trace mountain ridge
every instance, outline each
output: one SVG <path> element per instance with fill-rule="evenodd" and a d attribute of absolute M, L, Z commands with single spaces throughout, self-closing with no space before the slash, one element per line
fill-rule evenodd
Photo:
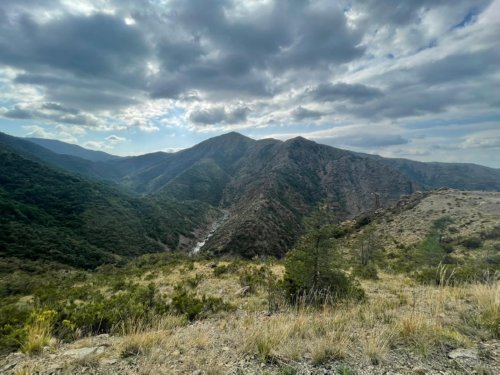
<path fill-rule="evenodd" d="M 90 150 L 75 144 L 63 142 L 58 140 L 42 138 L 31 138 L 29 137 L 25 139 L 38 145 L 46 148 L 53 152 L 59 154 L 75 156 L 84 159 L 91 161 L 105 161 L 109 160 L 120 159 L 121 157 L 114 155 L 101 151 Z"/>
<path fill-rule="evenodd" d="M 27 141 L 0 134 L 0 145 L 40 162 L 99 181 L 104 181 L 161 207 L 163 202 L 178 202 L 179 206 L 203 205 L 228 212 L 228 217 L 205 243 L 203 251 L 212 254 L 234 254 L 246 257 L 274 255 L 280 257 L 284 255 L 303 231 L 303 219 L 319 204 L 327 204 L 335 220 L 346 220 L 367 211 L 387 206 L 397 201 L 402 195 L 443 186 L 460 189 L 500 191 L 500 170 L 480 166 L 457 164 L 430 164 L 362 154 L 325 145 L 300 137 L 283 141 L 271 139 L 255 140 L 235 132 L 231 132 L 202 142 L 190 148 L 174 153 L 154 153 L 104 161 L 93 162 L 72 156 L 59 155 Z M 188 221 L 197 213 L 188 209 Z"/>

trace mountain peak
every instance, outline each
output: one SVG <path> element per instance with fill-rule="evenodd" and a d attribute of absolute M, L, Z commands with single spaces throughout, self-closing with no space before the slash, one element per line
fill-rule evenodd
<path fill-rule="evenodd" d="M 227 133 L 221 135 L 210 138 L 202 142 L 197 145 L 193 146 L 194 149 L 201 147 L 211 146 L 215 145 L 218 147 L 232 147 L 238 144 L 250 144 L 256 141 L 239 133 L 234 131 Z"/>
<path fill-rule="evenodd" d="M 301 136 L 297 136 L 297 137 L 292 138 L 288 140 L 288 142 L 293 143 L 300 142 L 315 143 L 317 143 L 311 140 Z"/>
<path fill-rule="evenodd" d="M 232 132 L 225 133 L 221 135 L 211 138 L 212 139 L 225 139 L 238 140 L 242 140 L 253 141 L 253 139 L 246 136 L 242 134 L 235 131 L 230 131 Z"/>

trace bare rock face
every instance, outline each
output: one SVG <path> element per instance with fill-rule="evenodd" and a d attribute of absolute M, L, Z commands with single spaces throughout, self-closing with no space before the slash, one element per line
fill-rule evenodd
<path fill-rule="evenodd" d="M 103 346 L 99 346 L 95 347 L 85 347 L 76 349 L 72 349 L 68 350 L 63 353 L 64 356 L 68 356 L 74 359 L 83 359 L 88 356 L 93 355 L 98 355 L 104 353 L 105 349 Z"/>
<path fill-rule="evenodd" d="M 464 358 L 471 359 L 475 360 L 478 359 L 479 354 L 477 350 L 475 349 L 468 349 L 460 348 L 452 351 L 448 353 L 448 357 L 451 359 Z"/>

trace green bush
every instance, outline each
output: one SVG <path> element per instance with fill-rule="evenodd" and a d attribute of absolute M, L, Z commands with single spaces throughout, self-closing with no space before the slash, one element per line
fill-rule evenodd
<path fill-rule="evenodd" d="M 173 297 L 171 306 L 174 312 L 181 315 L 185 315 L 187 319 L 191 321 L 202 318 L 214 313 L 221 311 L 230 311 L 235 308 L 231 305 L 224 302 L 221 298 L 202 295 L 200 299 L 194 292 L 188 291 L 180 286 L 178 286 Z"/>
<path fill-rule="evenodd" d="M 218 265 L 213 269 L 213 273 L 215 277 L 219 277 L 230 272 L 230 268 L 226 265 Z"/>
<path fill-rule="evenodd" d="M 476 249 L 482 246 L 482 241 L 480 238 L 476 237 L 469 237 L 471 238 L 467 238 L 462 241 L 463 246 L 464 246 L 469 249 Z"/>
<path fill-rule="evenodd" d="M 5 354 L 11 351 L 18 349 L 25 340 L 26 334 L 24 327 L 31 315 L 32 310 L 26 307 L 21 307 L 17 304 L 8 304 L 6 300 L 2 300 L 3 304 L 0 308 L 0 354 Z"/>
<path fill-rule="evenodd" d="M 370 263 L 365 266 L 363 266 L 359 264 L 354 267 L 352 272 L 353 276 L 355 276 L 363 279 L 378 280 L 378 276 L 377 267 L 372 263 Z"/>
<path fill-rule="evenodd" d="M 483 282 L 487 282 L 491 280 L 491 275 L 495 273 L 493 269 L 481 263 L 470 263 L 472 264 L 456 265 L 447 265 L 441 264 L 434 267 L 426 267 L 419 270 L 414 273 L 416 280 L 424 284 L 445 285 L 458 285 L 466 283 Z"/>
<path fill-rule="evenodd" d="M 239 278 L 239 282 L 242 287 L 247 288 L 247 293 L 255 293 L 258 289 L 266 284 L 267 277 L 270 270 L 264 266 L 259 267 L 250 267 L 246 268 L 240 273 Z"/>

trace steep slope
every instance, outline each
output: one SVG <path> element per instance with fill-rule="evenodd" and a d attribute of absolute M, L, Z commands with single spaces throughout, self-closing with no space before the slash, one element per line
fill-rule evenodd
<path fill-rule="evenodd" d="M 385 205 L 398 199 L 400 195 L 413 192 L 418 186 L 396 171 L 377 161 L 360 156 L 350 152 L 320 145 L 302 138 L 297 138 L 283 143 L 270 140 L 257 143 L 251 150 L 224 192 L 223 201 L 231 213 L 230 217 L 210 239 L 203 249 L 217 254 L 230 252 L 250 257 L 257 255 L 267 255 L 282 256 L 293 244 L 302 231 L 302 219 L 313 207 L 321 202 L 327 203 L 337 220 L 348 218 L 374 206 L 375 202 L 374 192 L 378 194 L 380 204 Z"/>
<path fill-rule="evenodd" d="M 217 137 L 212 138 L 193 147 L 173 154 L 169 154 L 167 158 L 147 168 L 145 168 L 135 173 L 130 173 L 123 181 L 124 184 L 134 190 L 143 193 L 148 193 L 158 191 L 166 187 L 172 180 L 191 168 L 196 164 L 202 161 L 209 161 L 221 171 L 226 174 L 233 174 L 238 161 L 246 156 L 246 153 L 250 146 L 256 141 L 233 132 Z"/>
<path fill-rule="evenodd" d="M 0 218 L 0 256 L 50 260 L 79 267 L 93 267 L 100 264 L 116 260 L 121 256 L 131 256 L 177 248 L 180 237 L 195 239 L 193 233 L 197 229 L 207 225 L 208 215 L 215 214 L 208 205 L 194 202 L 181 204 L 164 199 L 158 204 L 153 197 L 143 200 L 129 197 L 118 191 L 102 184 L 91 182 L 79 177 L 61 172 L 0 147 L 0 205 L 2 214 Z"/>
<path fill-rule="evenodd" d="M 74 144 L 67 143 L 56 140 L 40 138 L 27 138 L 25 139 L 45 148 L 55 153 L 59 154 L 75 156 L 84 159 L 91 161 L 105 161 L 119 159 L 120 157 L 113 155 L 100 151 L 89 150 Z"/>
<path fill-rule="evenodd" d="M 113 181 L 136 193 L 154 200 L 156 206 L 174 200 L 184 207 L 200 202 L 224 209 L 227 214 L 215 233 L 207 240 L 203 250 L 216 254 L 234 253 L 248 257 L 267 254 L 281 256 L 291 247 L 302 231 L 302 220 L 318 203 L 327 203 L 337 221 L 350 218 L 368 209 L 384 207 L 397 200 L 401 195 L 442 186 L 470 189 L 500 190 L 500 170 L 467 164 L 424 163 L 366 155 L 318 144 L 299 137 L 285 142 L 269 139 L 257 141 L 233 132 L 207 140 L 191 148 L 172 154 L 156 153 L 105 161 L 93 162 L 84 159 L 55 154 L 43 148 L 32 151 L 36 145 L 27 146 L 25 141 L 10 137 L 10 145 L 15 144 L 14 149 L 29 157 L 34 155 L 37 159 L 93 177 Z"/>

